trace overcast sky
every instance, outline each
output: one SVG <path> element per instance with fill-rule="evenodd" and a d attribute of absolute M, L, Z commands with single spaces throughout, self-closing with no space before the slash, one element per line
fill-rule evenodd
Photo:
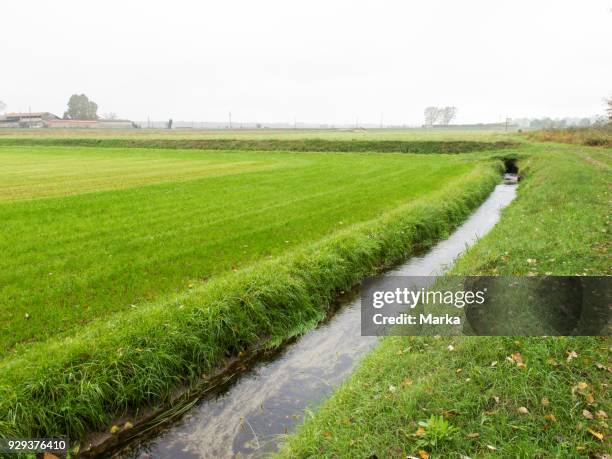
<path fill-rule="evenodd" d="M 603 113 L 603 98 L 612 94 L 612 0 L 421 0 L 376 1 L 302 0 L 163 1 L 143 0 L 32 0 L 0 2 L 0 99 L 6 102 L 10 111 L 51 111 L 61 116 L 71 93 L 84 93 L 100 105 L 99 113 L 116 112 L 119 116 L 136 120 L 161 119 L 212 121 L 226 120 L 230 110 L 235 121 L 350 123 L 379 123 L 382 112 L 385 123 L 420 124 L 427 105 L 456 105 L 459 109 L 457 122 L 499 121 L 506 116 L 583 116 Z"/>

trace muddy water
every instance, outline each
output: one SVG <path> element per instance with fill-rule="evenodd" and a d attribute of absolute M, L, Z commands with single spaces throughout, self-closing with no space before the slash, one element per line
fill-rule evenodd
<path fill-rule="evenodd" d="M 203 400 L 178 421 L 153 438 L 122 451 L 115 457 L 128 458 L 174 458 L 178 459 L 197 458 L 261 457 L 277 450 L 283 434 L 291 431 L 302 419 L 307 407 L 314 407 L 327 397 L 350 373 L 363 356 L 377 344 L 378 337 L 360 337 L 360 303 L 357 297 L 343 306 L 332 319 L 288 346 L 272 360 L 260 362 L 236 380 L 225 392 L 208 399 Z M 499 219 L 500 211 L 514 199 L 516 192 L 516 178 L 507 174 L 503 184 L 498 185 L 486 201 L 446 240 L 439 243 L 423 256 L 414 258 L 386 275 L 434 275 L 442 273 L 469 246 L 489 231 Z"/>

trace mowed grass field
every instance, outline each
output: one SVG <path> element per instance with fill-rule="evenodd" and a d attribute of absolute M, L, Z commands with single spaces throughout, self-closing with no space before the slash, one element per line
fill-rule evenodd
<path fill-rule="evenodd" d="M 373 219 L 405 203 L 424 198 L 452 184 L 474 170 L 478 163 L 473 155 L 448 155 L 291 153 L 110 148 L 21 146 L 0 148 L 0 308 L 0 359 L 27 347 L 29 343 L 74 330 L 99 317 L 104 320 L 117 311 L 133 308 L 144 302 L 194 288 L 218 274 L 231 271 L 286 252 L 363 221 Z"/>

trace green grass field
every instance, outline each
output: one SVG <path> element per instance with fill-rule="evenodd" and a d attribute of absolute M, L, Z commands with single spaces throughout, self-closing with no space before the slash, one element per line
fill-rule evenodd
<path fill-rule="evenodd" d="M 162 150 L 21 147 L 0 148 L 0 213 L 3 224 L 0 250 L 4 255 L 0 262 L 0 356 L 19 343 L 29 343 L 80 326 L 93 319 L 169 293 L 181 291 L 217 275 L 284 252 L 365 220 L 372 219 L 403 203 L 431 194 L 474 169 L 476 163 L 468 159 L 444 156 L 387 155 L 383 161 L 378 154 L 314 154 L 170 151 Z"/>
<path fill-rule="evenodd" d="M 439 131 L 183 131 L 77 132 L 40 130 L 0 132 L 0 344 L 0 436 L 68 436 L 76 443 L 89 431 L 106 431 L 116 418 L 146 405 L 166 403 L 177 386 L 195 384 L 237 354 L 278 345 L 312 328 L 325 316 L 334 297 L 366 277 L 403 260 L 444 237 L 480 204 L 500 180 L 503 157 L 518 158 L 523 176 L 518 199 L 506 210 L 498 226 L 456 263 L 457 274 L 609 274 L 609 149 L 541 143 L 499 132 Z M 581 419 L 581 409 L 610 411 L 604 372 L 595 365 L 610 359 L 607 338 L 537 339 L 493 338 L 389 338 L 366 359 L 363 365 L 288 442 L 281 455 L 289 457 L 403 457 L 425 451 L 436 457 L 463 454 L 474 458 L 495 453 L 512 457 L 597 455 L 604 449 L 588 429 L 608 435 L 603 418 Z M 164 147 L 156 141 L 204 139 L 238 139 L 245 148 L 287 145 L 298 152 L 217 150 L 185 149 Z M 505 356 L 520 351 L 528 365 L 524 372 L 506 363 Z M 401 148 L 419 148 L 418 154 L 388 152 L 390 140 L 401 142 Z M 134 139 L 143 140 L 156 148 L 134 148 Z M 326 152 L 304 152 L 304 145 L 318 145 Z M 576 394 L 570 389 L 583 381 L 589 387 Z M 529 408 L 529 418 L 516 412 L 521 405 Z M 103 138 L 99 147 L 78 145 Z M 413 435 L 424 421 L 426 436 Z M 542 396 L 550 399 L 550 406 L 539 406 Z M 482 146 L 466 152 L 469 141 Z M 351 151 L 368 147 L 386 152 Z M 580 357 L 565 361 L 572 350 Z M 588 394 L 594 397 L 594 404 L 584 403 Z"/>

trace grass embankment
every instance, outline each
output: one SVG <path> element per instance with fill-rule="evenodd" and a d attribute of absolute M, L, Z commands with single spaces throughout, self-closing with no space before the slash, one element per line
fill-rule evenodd
<path fill-rule="evenodd" d="M 587 146 L 593 146 L 612 147 L 612 124 L 601 126 L 600 127 L 580 128 L 554 129 L 545 129 L 526 133 L 529 138 L 540 141 L 553 142 L 557 142 L 586 145 Z"/>
<path fill-rule="evenodd" d="M 3 167 L 0 171 L 0 277 L 0 358 L 40 340 L 81 327 L 92 320 L 171 294 L 206 283 L 212 277 L 279 255 L 356 224 L 377 217 L 406 202 L 431 195 L 478 167 L 476 159 L 442 155 L 434 157 L 397 155 L 357 154 L 310 154 L 178 151 L 164 150 L 21 147 L 0 148 Z"/>
<path fill-rule="evenodd" d="M 50 137 L 46 138 L 32 137 L 27 138 L 19 137 L 10 138 L 0 137 L 0 146 L 66 146 L 126 148 L 130 147 L 145 148 L 180 149 L 225 150 L 260 151 L 324 152 L 392 152 L 430 154 L 448 153 L 452 154 L 508 148 L 515 145 L 514 141 L 495 141 L 491 142 L 468 140 L 383 140 L 338 140 L 314 138 L 300 139 L 257 139 L 247 138 L 231 139 L 219 138 L 197 139 L 155 138 L 147 139 L 131 137 L 124 138 Z"/>
<path fill-rule="evenodd" d="M 375 155 L 324 155 L 325 161 L 313 161 L 312 169 L 277 171 L 274 176 L 261 172 L 232 179 L 220 188 L 198 180 L 188 185 L 201 191 L 192 195 L 178 185 L 154 187 L 122 194 L 96 194 L 4 204 L 3 212 L 13 212 L 9 221 L 20 218 L 52 225 L 55 220 L 69 219 L 42 240 L 54 243 L 41 262 L 69 241 L 70 245 L 102 235 L 101 247 L 110 247 L 127 234 L 139 234 L 134 257 L 151 238 L 141 232 L 159 233 L 156 219 L 146 216 L 170 211 L 170 216 L 162 220 L 166 228 L 174 226 L 161 243 L 151 242 L 152 254 L 171 246 L 174 238 L 184 242 L 187 235 L 200 234 L 206 242 L 208 233 L 197 229 L 211 209 L 198 205 L 204 196 L 229 215 L 211 220 L 216 226 L 235 218 L 234 226 L 223 226 L 217 231 L 233 237 L 218 240 L 227 247 L 244 247 L 236 233 L 253 238 L 263 253 L 273 253 L 287 241 L 305 242 L 291 250 L 284 250 L 276 258 L 247 266 L 233 273 L 217 275 L 183 293 L 107 315 L 115 303 L 100 300 L 99 319 L 71 334 L 25 345 L 15 354 L 0 361 L 0 436 L 46 436 L 67 435 L 75 441 L 90 429 L 107 429 L 114 418 L 145 404 L 164 402 L 177 385 L 198 381 L 230 356 L 257 346 L 273 346 L 313 325 L 325 315 L 331 300 L 338 290 L 348 289 L 366 275 L 408 256 L 416 248 L 443 236 L 485 198 L 499 179 L 500 165 L 491 161 L 464 166 L 447 156 L 438 156 L 438 162 L 416 167 L 420 159 L 397 155 L 415 168 L 411 175 L 388 155 L 383 162 Z M 158 283 L 164 283 L 163 266 L 167 258 L 157 259 L 154 267 L 139 272 L 137 263 L 125 271 L 143 280 L 153 272 Z M 92 215 L 130 221 L 129 226 L 96 227 L 96 220 L 86 224 L 78 223 Z M 97 280 L 88 287 L 96 293 L 101 279 L 110 286 L 101 296 L 113 295 L 117 274 L 87 277 Z M 438 177 L 429 184 L 412 185 L 411 181 L 442 171 L 458 170 L 454 179 Z M 263 194 L 270 208 L 258 203 L 259 212 L 250 213 L 226 207 L 238 206 L 242 198 L 250 210 Z M 93 257 L 97 252 L 90 244 L 70 252 Z M 192 273 L 201 254 L 180 261 Z M 422 191 L 423 185 L 432 192 L 410 199 L 410 190 Z M 63 231 L 74 227 L 77 232 L 59 243 Z M 377 201 L 387 203 L 386 212 L 371 209 Z M 224 258 L 222 249 L 209 254 L 217 263 Z M 98 264 L 98 271 L 115 258 L 105 255 Z M 199 248 L 199 240 L 189 241 L 187 254 Z M 39 323 L 39 330 L 53 319 L 54 311 L 51 307 L 46 321 Z M 133 203 L 141 203 L 134 218 L 130 218 Z M 177 234 L 176 225 L 195 217 Z M 358 215 L 362 222 L 338 219 Z M 80 290 L 68 288 L 61 294 L 72 295 Z M 185 252 L 177 251 L 170 257 L 183 257 Z M 61 215 L 65 208 L 74 210 L 66 216 Z M 229 198 L 216 203 L 218 196 Z M 445 184 L 434 190 L 441 179 Z M 84 303 L 91 307 L 95 298 Z M 327 236 L 320 235 L 327 225 Z M 27 227 L 23 221 L 16 226 Z"/>
<path fill-rule="evenodd" d="M 609 447 L 609 421 L 610 339 L 594 337 L 542 338 L 500 337 L 389 337 L 366 358 L 360 367 L 285 444 L 282 457 L 457 457 L 602 457 Z M 545 145 L 531 148 L 535 155 L 521 162 L 523 176 L 517 200 L 504 212 L 498 225 L 458 261 L 453 270 L 457 274 L 520 275 L 530 274 L 587 275 L 609 274 L 609 217 L 610 151 L 563 146 Z"/>

